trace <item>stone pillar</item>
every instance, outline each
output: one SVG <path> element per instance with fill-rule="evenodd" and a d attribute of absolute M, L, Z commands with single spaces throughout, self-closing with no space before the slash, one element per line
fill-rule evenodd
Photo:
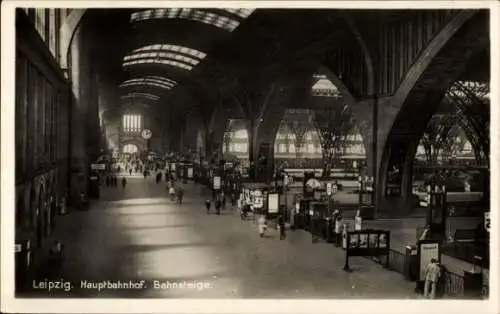
<path fill-rule="evenodd" d="M 255 174 L 255 179 L 259 181 L 268 181 L 272 179 L 274 168 L 274 144 L 276 136 L 278 130 L 283 116 L 285 112 L 285 104 L 276 103 L 269 107 L 253 122 L 253 129 L 250 135 L 249 131 L 249 141 L 253 143 L 250 151 L 253 155 L 252 160 L 256 163 Z M 247 121 L 248 129 L 252 129 L 252 125 L 251 121 Z M 264 163 L 263 160 L 267 160 Z"/>
<path fill-rule="evenodd" d="M 87 154 L 85 133 L 86 129 L 87 107 L 89 100 L 88 94 L 90 86 L 89 82 L 90 76 L 89 69 L 86 58 L 87 54 L 84 42 L 84 33 L 81 27 L 76 32 L 70 48 L 70 60 L 72 91 L 72 101 L 70 111 L 70 138 L 69 136 L 71 160 L 70 169 L 70 201 L 74 202 L 78 200 L 81 192 L 87 193 L 88 158 Z"/>

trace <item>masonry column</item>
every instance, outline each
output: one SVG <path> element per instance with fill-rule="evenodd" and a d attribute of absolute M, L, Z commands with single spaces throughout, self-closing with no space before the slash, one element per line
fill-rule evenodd
<path fill-rule="evenodd" d="M 88 104 L 91 100 L 89 96 L 90 88 L 90 74 L 87 57 L 88 53 L 85 43 L 85 32 L 81 27 L 76 30 L 70 49 L 70 73 L 72 84 L 72 97 L 70 119 L 70 152 L 71 156 L 70 173 L 70 202 L 76 204 L 79 199 L 80 193 L 87 193 L 88 156 L 87 152 L 85 131 L 86 133 L 86 123 L 88 112 Z"/>
<path fill-rule="evenodd" d="M 207 152 L 207 157 L 210 158 L 214 157 L 217 158 L 222 155 L 222 146 L 224 134 L 227 129 L 228 122 L 231 116 L 229 111 L 224 105 L 218 105 L 213 114 L 208 131 L 206 144 Z"/>
<path fill-rule="evenodd" d="M 273 105 L 268 107 L 254 122 L 251 140 L 253 144 L 251 148 L 253 152 L 253 159 L 255 163 L 255 179 L 258 181 L 270 181 L 272 178 L 274 170 L 274 144 L 276 136 L 278 130 L 283 116 L 285 112 L 285 108 L 284 104 L 274 103 Z M 246 122 L 251 128 L 250 123 Z"/>

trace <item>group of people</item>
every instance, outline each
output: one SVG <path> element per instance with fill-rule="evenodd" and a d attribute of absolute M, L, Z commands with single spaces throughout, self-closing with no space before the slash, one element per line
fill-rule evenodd
<path fill-rule="evenodd" d="M 178 204 L 182 204 L 184 192 L 182 188 L 178 186 L 175 185 L 175 181 L 171 180 L 167 182 L 167 185 L 168 193 L 170 197 L 171 201 L 177 201 Z"/>
<path fill-rule="evenodd" d="M 279 231 L 280 236 L 280 240 L 284 240 L 286 237 L 286 221 L 285 217 L 283 213 L 280 213 L 277 218 L 277 227 Z M 265 234 L 268 229 L 268 223 L 266 215 L 261 215 L 258 219 L 258 226 L 259 236 L 264 239 Z"/>
<path fill-rule="evenodd" d="M 115 187 L 119 186 L 118 185 L 118 179 L 117 177 L 113 175 L 114 176 L 106 176 L 106 181 L 105 179 L 106 186 Z M 127 184 L 127 181 L 125 177 L 124 176 L 121 180 L 121 185 L 124 190 Z"/>
<path fill-rule="evenodd" d="M 216 212 L 216 214 L 220 215 L 220 213 L 221 209 L 225 209 L 226 205 L 226 197 L 224 192 L 222 190 L 219 194 L 214 191 L 213 196 L 214 205 Z M 212 202 L 209 198 L 205 201 L 205 205 L 207 212 L 208 213 L 209 213 L 211 208 Z"/>

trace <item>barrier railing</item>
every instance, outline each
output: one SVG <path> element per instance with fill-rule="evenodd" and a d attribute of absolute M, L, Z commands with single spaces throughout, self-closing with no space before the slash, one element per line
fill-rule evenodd
<path fill-rule="evenodd" d="M 444 291 L 446 297 L 459 298 L 464 296 L 464 279 L 462 275 L 457 274 L 450 271 L 445 271 L 443 275 L 445 284 Z M 406 266 L 407 260 L 406 255 L 400 252 L 391 249 L 389 255 L 389 266 L 391 270 L 404 274 Z M 484 299 L 489 298 L 489 285 L 482 285 L 482 289 L 481 294 Z"/>
<path fill-rule="evenodd" d="M 445 271 L 444 275 L 443 273 L 445 284 L 445 295 L 449 297 L 462 297 L 464 294 L 464 281 L 463 276 L 460 275 L 449 271 Z"/>
<path fill-rule="evenodd" d="M 405 254 L 399 252 L 391 249 L 389 252 L 389 267 L 393 270 L 398 272 L 402 274 L 405 272 L 406 258 Z"/>

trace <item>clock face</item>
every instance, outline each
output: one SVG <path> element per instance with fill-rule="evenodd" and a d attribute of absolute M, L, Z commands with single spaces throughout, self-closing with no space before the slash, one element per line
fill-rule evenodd
<path fill-rule="evenodd" d="M 151 138 L 152 134 L 151 130 L 147 129 L 144 129 L 141 134 L 144 139 L 147 139 Z"/>

